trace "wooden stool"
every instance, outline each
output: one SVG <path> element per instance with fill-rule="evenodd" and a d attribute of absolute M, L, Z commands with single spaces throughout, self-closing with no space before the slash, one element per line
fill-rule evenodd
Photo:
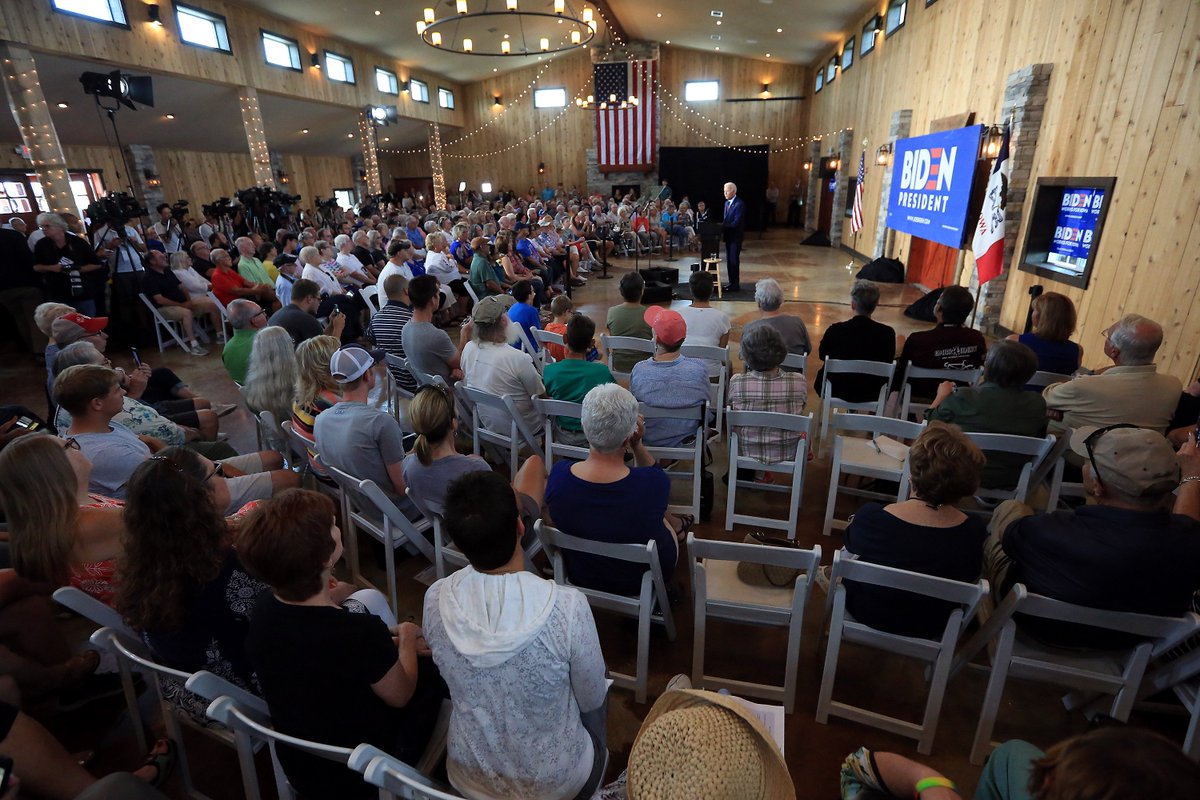
<path fill-rule="evenodd" d="M 716 289 L 718 295 L 718 299 L 722 299 L 722 287 L 720 271 L 720 264 L 721 262 L 719 258 L 702 258 L 703 267 L 703 271 L 713 273 L 715 277 Z"/>

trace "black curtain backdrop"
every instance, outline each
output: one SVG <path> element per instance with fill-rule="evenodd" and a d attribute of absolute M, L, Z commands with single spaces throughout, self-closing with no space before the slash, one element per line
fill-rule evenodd
<path fill-rule="evenodd" d="M 727 182 L 734 182 L 738 188 L 738 195 L 746 205 L 745 226 L 747 231 L 757 230 L 760 226 L 768 181 L 769 145 L 743 145 L 739 151 L 721 147 L 660 147 L 660 178 L 668 181 L 672 189 L 672 199 L 677 203 L 687 195 L 694 210 L 699 200 L 704 200 L 710 211 L 710 220 L 720 222 L 724 202 L 723 185 Z"/>

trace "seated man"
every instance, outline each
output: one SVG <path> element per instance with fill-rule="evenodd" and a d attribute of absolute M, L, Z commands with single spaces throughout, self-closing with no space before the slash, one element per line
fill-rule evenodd
<path fill-rule="evenodd" d="M 181 325 L 189 353 L 198 356 L 207 355 L 208 351 L 200 346 L 195 333 L 194 313 L 208 314 L 214 331 L 221 330 L 221 320 L 218 312 L 211 300 L 206 297 L 191 298 L 183 288 L 173 269 L 168 269 L 167 255 L 157 251 L 151 251 L 145 257 L 146 269 L 142 277 L 142 293 L 151 300 L 160 315 Z"/>
<path fill-rule="evenodd" d="M 1103 353 L 1114 362 L 1112 366 L 1099 370 L 1094 374 L 1082 376 L 1046 387 L 1043 396 L 1054 420 L 1051 429 L 1057 431 L 1085 426 L 1102 426 L 1125 423 L 1160 432 L 1166 432 L 1183 388 L 1177 377 L 1157 372 L 1154 359 L 1163 339 L 1163 328 L 1155 321 L 1130 313 L 1107 330 Z"/>
<path fill-rule="evenodd" d="M 515 409 L 530 432 L 536 434 L 542 429 L 543 419 L 530 398 L 543 394 L 546 389 L 530 355 L 509 345 L 509 326 L 517 324 L 511 321 L 506 311 L 515 303 L 511 295 L 498 295 L 482 299 L 474 309 L 472 329 L 462 329 L 464 338 L 469 332 L 471 340 L 462 351 L 462 366 L 467 386 L 495 395 L 512 397 Z M 479 416 L 482 423 L 493 430 L 508 431 L 511 423 L 508 413 L 492 407 L 479 407 Z"/>
<path fill-rule="evenodd" d="M 623 303 L 609 308 L 606 319 L 606 330 L 609 336 L 631 337 L 649 340 L 653 334 L 645 318 L 645 309 L 640 305 L 645 286 L 644 278 L 638 272 L 629 272 L 622 276 L 619 283 L 619 289 Z M 618 372 L 627 373 L 640 361 L 646 358 L 644 352 L 616 349 L 613 353 L 612 359 L 613 369 Z"/>
<path fill-rule="evenodd" d="M 154 453 L 166 447 L 163 442 L 148 436 L 138 436 L 111 421 L 122 412 L 125 392 L 119 385 L 116 372 L 106 367 L 88 364 L 69 367 L 55 379 L 54 392 L 60 404 L 71 416 L 72 424 L 62 435 L 74 441 L 93 466 L 88 491 L 106 497 L 124 499 L 127 482 L 137 467 Z M 277 452 L 266 451 L 228 459 L 218 464 L 212 479 L 224 479 L 230 499 L 224 513 L 231 514 L 250 501 L 264 499 L 283 489 L 299 486 L 301 476 L 282 468 L 282 458 Z"/>
<path fill-rule="evenodd" d="M 653 331 L 655 339 L 655 354 L 652 358 L 636 363 L 631 374 L 630 389 L 638 401 L 655 407 L 675 409 L 695 407 L 710 402 L 710 386 L 708 366 L 704 360 L 682 356 L 680 350 L 687 333 L 686 323 L 678 312 L 658 306 L 649 306 L 643 317 Z M 689 420 L 671 419 L 651 419 L 646 425 L 646 443 L 651 446 L 675 447 L 681 445 L 696 435 L 697 424 Z"/>
<path fill-rule="evenodd" d="M 441 296 L 438 280 L 434 276 L 422 275 L 415 278 L 409 283 L 408 292 L 413 311 L 411 320 L 403 326 L 401 334 L 402 346 L 411 366 L 422 373 L 431 376 L 441 376 L 449 384 L 463 377 L 460 362 L 463 350 L 470 339 L 470 324 L 465 325 L 460 332 L 459 346 L 455 346 L 447 333 L 433 324 L 433 318 L 439 307 Z"/>
<path fill-rule="evenodd" d="M 854 315 L 851 319 L 831 325 L 822 336 L 818 351 L 820 359 L 861 360 L 891 363 L 896 357 L 898 339 L 893 327 L 874 321 L 871 317 L 877 307 L 880 295 L 878 286 L 874 282 L 859 279 L 851 289 L 851 307 Z M 832 396 L 850 402 L 868 402 L 877 398 L 881 386 L 885 382 L 883 378 L 851 374 L 840 374 L 831 378 Z M 816 388 L 821 391 L 824 385 L 823 367 L 817 376 Z"/>
<path fill-rule="evenodd" d="M 1007 501 L 998 507 L 989 526 L 990 535 L 984 550 L 984 572 L 999 599 L 1016 583 L 1023 583 L 1031 592 L 1091 608 L 1173 616 L 1189 610 L 1200 570 L 1200 464 L 1193 441 L 1180 450 L 1186 473 L 1181 484 L 1179 463 L 1169 442 L 1160 433 L 1121 425 L 1102 428 L 1079 428 L 1072 434 L 1071 447 L 1084 461 L 1083 480 L 1086 492 L 1097 501 L 1073 510 L 1037 514 L 1018 501 Z M 1031 620 L 1021 629 L 1055 645 L 1107 649 L 1127 647 L 1133 642 L 1129 636 L 1090 627 Z M 1174 513 L 1166 509 L 1178 487 Z"/>
<path fill-rule="evenodd" d="M 543 380 L 549 398 L 580 404 L 591 389 L 602 384 L 615 383 L 615 379 L 605 363 L 598 361 L 588 361 L 587 356 L 594 348 L 595 323 L 585 315 L 577 313 L 572 315 L 567 323 L 564 337 L 565 359 L 546 365 L 543 372 Z M 586 447 L 588 443 L 578 420 L 564 418 L 555 421 L 554 441 L 570 445 Z"/>
<path fill-rule="evenodd" d="M 409 303 L 409 296 L 407 290 L 409 280 L 401 274 L 393 273 L 384 279 L 384 296 L 387 300 L 380 311 L 373 316 L 367 330 L 366 337 L 387 354 L 407 358 L 403 343 L 403 328 L 413 319 L 413 309 Z M 404 391 L 416 392 L 418 385 L 412 373 L 406 369 L 396 369 L 389 364 L 388 369 L 393 381 Z"/>
<path fill-rule="evenodd" d="M 253 284 L 235 270 L 232 258 L 228 251 L 219 248 L 211 251 L 211 256 L 214 266 L 210 279 L 213 293 L 227 309 L 236 298 L 251 298 L 267 308 L 277 308 L 277 302 L 273 286 L 269 284 Z"/>
<path fill-rule="evenodd" d="M 314 427 L 315 441 L 322 462 L 361 480 L 372 480 L 410 520 L 420 519 L 420 513 L 405 494 L 406 486 L 403 475 L 404 446 L 402 432 L 398 423 L 389 413 L 368 403 L 368 396 L 376 381 L 374 366 L 385 358 L 381 350 L 368 351 L 357 345 L 348 345 L 336 350 L 330 360 L 330 373 L 341 389 L 342 401 L 317 415 Z"/>
<path fill-rule="evenodd" d="M 679 546 L 694 520 L 667 513 L 671 480 L 643 444 L 644 426 L 635 396 L 615 383 L 594 387 L 583 400 L 582 426 L 590 447 L 586 461 L 558 460 L 554 465 L 547 482 L 545 501 L 553 525 L 569 535 L 609 543 L 644 543 L 654 540 L 664 578 L 669 581 L 678 563 Z M 616 594 L 638 595 L 644 570 L 633 564 L 576 552 L 564 553 L 568 575 L 572 583 Z M 633 466 L 627 466 L 624 459 L 628 450 L 633 455 Z"/>
<path fill-rule="evenodd" d="M 294 346 L 316 336 L 328 335 L 340 338 L 346 321 L 346 316 L 335 310 L 330 316 L 327 324 L 322 326 L 315 315 L 321 303 L 320 288 L 316 283 L 305 279 L 299 279 L 292 285 L 290 303 L 273 314 L 266 324 L 283 328 L 288 331 Z"/>
<path fill-rule="evenodd" d="M 974 307 L 974 299 L 966 288 L 959 286 L 947 286 L 935 306 L 937 326 L 931 330 L 914 333 L 908 337 L 898 358 L 893 390 L 902 391 L 904 372 L 908 364 L 918 367 L 936 369 L 973 369 L 982 367 L 987 348 L 986 341 L 980 332 L 966 326 L 966 321 Z M 929 379 L 911 381 L 913 398 L 932 398 L 936 393 L 938 382 Z"/>
<path fill-rule="evenodd" d="M 227 308 L 230 323 L 234 334 L 224 346 L 222 353 L 222 361 L 230 377 L 240 385 L 245 384 L 247 371 L 254 338 L 258 331 L 267 326 L 267 312 L 253 301 L 239 298 L 232 301 Z"/>
<path fill-rule="evenodd" d="M 524 530 L 513 489 L 503 477 L 489 470 L 465 474 L 451 482 L 446 499 L 446 529 L 455 544 L 469 560 L 471 565 L 432 585 L 426 593 L 424 608 L 425 635 L 454 704 L 448 735 L 447 774 L 454 787 L 467 797 L 590 797 L 600 784 L 606 757 L 606 700 L 605 665 L 590 607 L 581 593 L 527 571 L 521 543 Z"/>

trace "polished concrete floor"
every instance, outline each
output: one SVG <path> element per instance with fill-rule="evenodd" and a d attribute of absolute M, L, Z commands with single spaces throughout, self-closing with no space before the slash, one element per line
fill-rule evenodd
<path fill-rule="evenodd" d="M 807 610 L 799 664 L 796 708 L 786 721 L 786 759 L 800 798 L 836 798 L 840 761 L 861 744 L 918 758 L 914 741 L 835 717 L 825 726 L 814 721 L 825 643 L 820 630 L 825 594 L 815 588 Z M 764 238 L 748 237 L 742 259 L 743 286 L 769 276 L 780 282 L 788 299 L 786 311 L 803 317 L 815 345 L 828 325 L 849 318 L 848 292 L 860 263 L 848 270 L 848 255 L 832 249 L 803 247 L 793 232 L 772 231 Z M 921 717 L 927 692 L 920 667 L 906 659 L 848 645 L 843 651 L 834 698 L 914 721 Z M 635 704 L 632 692 L 614 688 L 610 696 L 608 740 L 613 755 L 611 777 L 622 769 L 641 720 L 672 674 L 691 672 L 693 619 L 687 570 L 677 572 L 685 599 L 673 609 L 679 631 L 673 643 L 657 628 L 651 640 L 649 704 Z M 786 645 L 785 631 L 709 622 L 706 673 L 760 682 L 781 682 Z M 970 670 L 950 683 L 932 756 L 922 759 L 955 779 L 969 797 L 980 772 L 966 760 L 987 680 L 983 670 Z M 1088 727 L 1081 715 L 1064 710 L 1058 692 L 1047 686 L 1009 682 L 996 731 L 996 739 L 1023 738 L 1043 747 Z M 842 536 L 822 537 L 820 531 L 829 477 L 828 459 L 819 459 L 809 464 L 799 516 L 798 541 L 805 546 L 820 545 L 827 565 Z M 161 356 L 144 349 L 146 360 L 172 367 L 212 401 L 237 402 L 237 392 L 222 370 L 218 352 L 199 359 L 169 350 Z M 241 797 L 233 752 L 189 736 L 200 789 L 220 799 Z M 40 366 L 33 358 L 8 352 L 0 362 L 0 385 L 3 402 L 22 402 L 37 410 L 43 409 Z M 612 669 L 632 672 L 637 631 L 634 622 L 599 611 L 596 616 L 606 659 Z M 737 525 L 732 532 L 723 531 L 725 449 L 714 447 L 716 494 L 714 521 L 696 525 L 697 537 L 740 540 L 754 528 Z M 902 309 L 920 295 L 909 286 L 883 286 L 877 318 L 905 334 L 926 326 L 903 317 Z M 607 308 L 618 301 L 617 281 L 594 278 L 574 295 L 578 306 L 602 327 Z M 421 559 L 406 559 L 399 568 L 401 614 L 419 621 L 425 585 L 413 578 L 427 566 Z M 255 442 L 250 414 L 240 409 L 222 423 L 238 450 L 253 449 Z M 126 737 L 104 750 L 96 763 L 99 769 L 129 768 L 133 753 Z M 750 513 L 785 516 L 785 501 L 778 495 L 751 492 L 744 508 Z M 739 339 L 741 326 L 759 315 L 752 302 L 716 302 L 734 321 L 731 342 Z M 83 748 L 80 729 L 95 729 L 96 719 L 77 715 L 54 723 L 56 732 Z M 1176 717 L 1136 714 L 1135 719 L 1182 741 L 1183 723 Z M 609 273 L 618 277 L 633 267 L 632 259 L 614 259 Z M 694 258 L 682 253 L 674 265 L 685 275 Z M 852 501 L 841 501 L 839 517 L 854 512 Z M 819 414 L 819 401 L 811 397 L 808 409 Z M 109 353 L 119 366 L 128 353 Z M 169 786 L 183 797 L 177 777 Z M 814 357 L 809 365 L 811 375 L 820 364 Z M 270 771 L 259 768 L 265 781 Z M 114 715 L 120 703 L 107 709 Z"/>

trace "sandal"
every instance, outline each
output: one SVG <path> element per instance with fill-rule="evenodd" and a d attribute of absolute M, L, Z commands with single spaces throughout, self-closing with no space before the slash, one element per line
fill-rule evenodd
<path fill-rule="evenodd" d="M 679 528 L 673 528 L 676 537 L 682 540 L 691 529 L 695 522 L 695 517 L 689 514 L 677 514 L 673 513 L 669 515 L 681 523 Z"/>
<path fill-rule="evenodd" d="M 172 740 L 164 738 L 157 741 L 143 763 L 142 767 L 153 767 L 155 771 L 154 776 L 146 782 L 151 786 L 157 788 L 162 786 L 169 777 L 174 767 L 177 757 L 177 749 L 175 744 Z"/>
<path fill-rule="evenodd" d="M 89 649 L 80 654 L 71 657 L 64 664 L 63 686 L 74 686 L 81 683 L 95 673 L 100 664 L 100 655 L 97 651 Z"/>

